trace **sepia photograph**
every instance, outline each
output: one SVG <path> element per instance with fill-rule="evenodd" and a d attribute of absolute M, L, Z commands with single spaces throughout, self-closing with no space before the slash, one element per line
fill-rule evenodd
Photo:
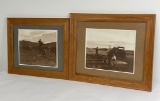
<path fill-rule="evenodd" d="M 58 63 L 57 48 L 58 50 L 57 44 L 58 40 L 57 42 L 58 33 L 57 30 L 53 30 L 33 29 L 18 29 L 18 47 L 19 65 L 35 66 L 46 67 L 58 68 Z"/>
<path fill-rule="evenodd" d="M 135 56 L 136 38 L 136 30 L 131 30 L 113 29 L 102 29 L 90 28 L 86 28 L 85 51 L 85 68 L 88 69 L 92 69 L 108 71 L 116 72 L 129 73 L 134 74 L 135 64 Z"/>

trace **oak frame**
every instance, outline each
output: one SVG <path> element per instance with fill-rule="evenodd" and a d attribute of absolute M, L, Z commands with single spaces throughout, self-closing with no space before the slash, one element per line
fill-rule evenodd
<path fill-rule="evenodd" d="M 154 36 L 155 18 L 155 14 L 91 14 L 75 13 L 71 13 L 70 21 L 70 55 L 71 57 L 69 61 L 69 68 L 70 66 L 69 73 L 69 79 L 72 80 L 80 81 L 85 82 L 101 84 L 105 85 L 116 86 L 125 88 L 129 88 L 139 90 L 151 91 L 152 89 L 152 74 L 153 56 L 154 40 Z M 142 22 L 146 24 L 146 33 L 145 41 L 144 64 L 144 68 L 143 81 L 139 82 L 141 81 L 126 80 L 122 79 L 101 77 L 97 76 L 93 76 L 89 75 L 81 74 L 76 73 L 76 58 L 78 53 L 77 52 L 77 34 L 76 36 L 77 30 L 77 22 L 139 22 L 137 23 Z"/>
<path fill-rule="evenodd" d="M 38 76 L 54 78 L 68 79 L 68 61 L 69 45 L 68 46 L 69 40 L 69 18 L 7 18 L 8 38 L 8 71 L 9 73 L 25 75 Z M 31 68 L 18 68 L 14 66 L 14 61 L 13 63 L 14 56 L 14 52 L 13 45 L 14 47 L 13 34 L 13 26 L 15 25 L 33 26 L 61 26 L 62 28 L 62 35 L 63 33 L 62 42 L 62 49 L 63 47 L 62 54 L 63 52 L 62 57 L 63 57 L 62 59 L 63 63 L 62 67 L 62 71 L 48 70 L 37 69 Z"/>

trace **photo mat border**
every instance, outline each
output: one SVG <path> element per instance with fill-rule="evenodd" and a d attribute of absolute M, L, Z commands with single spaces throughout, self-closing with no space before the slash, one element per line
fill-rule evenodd
<path fill-rule="evenodd" d="M 79 54 L 76 54 L 76 73 L 79 74 L 83 74 L 93 76 L 103 77 L 110 78 L 114 78 L 127 80 L 142 81 L 143 79 L 143 71 L 144 63 L 143 65 L 144 50 L 145 36 L 145 32 L 146 28 L 145 23 L 136 23 L 116 22 L 112 23 L 114 22 L 77 22 L 77 31 L 76 36 L 78 37 L 77 40 L 77 48 L 76 52 Z M 86 28 L 89 28 L 87 27 L 96 28 L 102 28 L 107 29 L 105 28 L 118 29 L 135 29 L 137 32 L 136 41 L 136 53 L 135 68 L 137 67 L 140 67 L 137 69 L 135 69 L 135 72 L 134 74 L 129 75 L 125 73 L 116 72 L 104 71 L 100 71 L 92 69 L 88 70 L 84 68 L 83 69 L 84 65 L 83 65 L 85 61 L 84 62 L 85 50 L 85 40 L 84 40 Z"/>

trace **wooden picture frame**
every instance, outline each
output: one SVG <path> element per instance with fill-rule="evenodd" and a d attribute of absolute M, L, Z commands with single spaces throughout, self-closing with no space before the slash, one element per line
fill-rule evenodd
<path fill-rule="evenodd" d="M 140 90 L 151 91 L 152 87 L 152 70 L 153 58 L 154 38 L 155 14 L 91 14 L 75 13 L 71 13 L 70 21 L 70 44 L 69 77 L 70 80 L 75 80 L 85 82 L 96 83 L 106 85 L 115 86 L 134 89 Z M 110 54 L 112 55 L 114 54 L 116 58 L 109 56 Z M 116 60 L 115 64 L 112 63 Z"/>
<path fill-rule="evenodd" d="M 7 18 L 8 30 L 8 72 L 10 73 L 26 75 L 39 76 L 55 78 L 68 79 L 68 57 L 69 49 L 68 45 L 69 41 L 69 18 Z"/>

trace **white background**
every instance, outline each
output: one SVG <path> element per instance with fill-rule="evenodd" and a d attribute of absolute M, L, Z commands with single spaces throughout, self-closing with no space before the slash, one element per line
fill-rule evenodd
<path fill-rule="evenodd" d="M 40 18 L 38 17 L 45 18 L 54 18 L 56 17 L 65 18 L 69 17 L 69 13 L 95 13 L 116 14 L 156 14 L 156 18 L 155 37 L 154 53 L 153 72 L 153 83 L 155 82 L 159 82 L 160 80 L 160 0 L 0 0 L 0 72 L 3 71 L 8 71 L 7 66 L 8 68 L 7 51 L 7 18 L 10 17 L 21 17 L 26 18 L 33 17 Z"/>

